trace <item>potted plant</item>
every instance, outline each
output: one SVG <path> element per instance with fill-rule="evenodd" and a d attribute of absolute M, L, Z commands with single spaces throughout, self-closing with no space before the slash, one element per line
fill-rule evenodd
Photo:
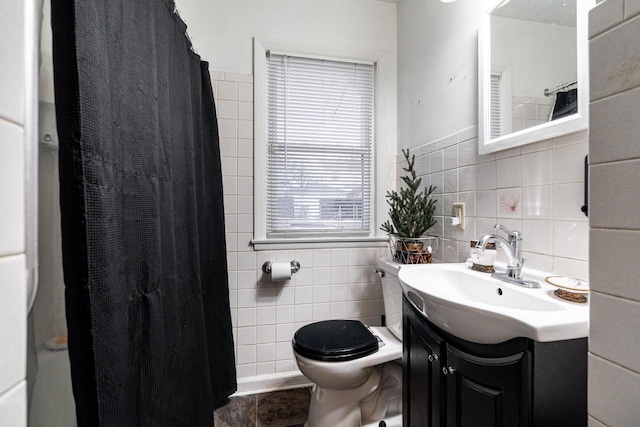
<path fill-rule="evenodd" d="M 396 261 L 403 263 L 432 263 L 432 248 L 438 239 L 424 235 L 436 222 L 433 217 L 437 200 L 430 197 L 437 188 L 431 185 L 427 188 L 421 188 L 422 179 L 417 177 L 414 166 L 415 160 L 415 155 L 410 155 L 410 149 L 402 150 L 408 166 L 402 169 L 408 174 L 401 177 L 404 183 L 399 192 L 395 191 L 388 191 L 386 195 L 387 202 L 390 206 L 389 215 L 391 221 L 387 220 L 380 228 L 390 235 L 390 247 Z"/>

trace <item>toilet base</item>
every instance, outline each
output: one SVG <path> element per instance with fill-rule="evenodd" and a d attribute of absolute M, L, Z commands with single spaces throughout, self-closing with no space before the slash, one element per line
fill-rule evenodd
<path fill-rule="evenodd" d="M 385 417 L 384 419 L 364 424 L 362 424 L 362 427 L 379 427 L 380 421 L 384 421 L 387 427 L 403 427 L 403 423 L 402 414 L 398 414 L 390 417 Z"/>
<path fill-rule="evenodd" d="M 361 417 L 360 401 L 375 391 L 379 384 L 382 370 L 381 366 L 374 367 L 368 380 L 361 386 L 355 389 L 347 390 L 332 390 L 322 388 L 314 384 L 311 395 L 309 411 L 308 427 L 361 427 Z"/>
<path fill-rule="evenodd" d="M 355 389 L 347 390 L 337 390 L 327 389 L 314 385 L 311 397 L 308 422 L 308 427 L 345 427 L 378 426 L 380 421 L 390 422 L 389 427 L 402 426 L 402 417 L 401 413 L 402 405 L 402 368 L 399 362 L 391 362 L 386 364 L 375 366 L 368 380 L 361 386 Z"/>
<path fill-rule="evenodd" d="M 398 414 L 402 415 L 402 364 L 398 361 L 394 361 L 383 365 L 380 383 L 375 392 L 362 400 L 360 404 L 363 426 L 373 423 L 377 426 L 380 421 Z"/>

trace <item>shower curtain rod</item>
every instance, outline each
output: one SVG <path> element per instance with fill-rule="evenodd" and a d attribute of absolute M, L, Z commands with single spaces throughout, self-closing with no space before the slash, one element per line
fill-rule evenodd
<path fill-rule="evenodd" d="M 544 94 L 547 98 L 548 97 L 561 90 L 566 89 L 572 86 L 577 84 L 577 81 L 573 81 L 575 82 L 567 83 L 558 86 L 554 89 L 553 90 L 549 90 L 548 88 L 544 90 Z"/>

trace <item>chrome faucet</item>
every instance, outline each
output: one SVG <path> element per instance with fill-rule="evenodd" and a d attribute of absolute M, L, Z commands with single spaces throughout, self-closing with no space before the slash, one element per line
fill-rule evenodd
<path fill-rule="evenodd" d="M 496 231 L 501 230 L 507 234 L 507 239 L 495 234 L 489 234 L 484 236 L 479 239 L 476 245 L 476 249 L 484 252 L 488 243 L 497 243 L 504 251 L 507 257 L 507 263 L 506 274 L 494 273 L 493 277 L 512 283 L 531 288 L 539 288 L 540 286 L 537 282 L 524 280 L 522 278 L 522 269 L 525 259 L 522 254 L 522 236 L 520 232 L 516 230 L 512 231 L 500 224 L 495 224 Z"/>

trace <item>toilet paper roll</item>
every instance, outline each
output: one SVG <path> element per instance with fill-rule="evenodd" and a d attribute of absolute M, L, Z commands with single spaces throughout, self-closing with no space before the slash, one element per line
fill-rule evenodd
<path fill-rule="evenodd" d="M 291 264 L 287 262 L 281 263 L 273 263 L 271 266 L 271 281 L 283 281 L 290 280 L 292 272 L 291 271 Z"/>

